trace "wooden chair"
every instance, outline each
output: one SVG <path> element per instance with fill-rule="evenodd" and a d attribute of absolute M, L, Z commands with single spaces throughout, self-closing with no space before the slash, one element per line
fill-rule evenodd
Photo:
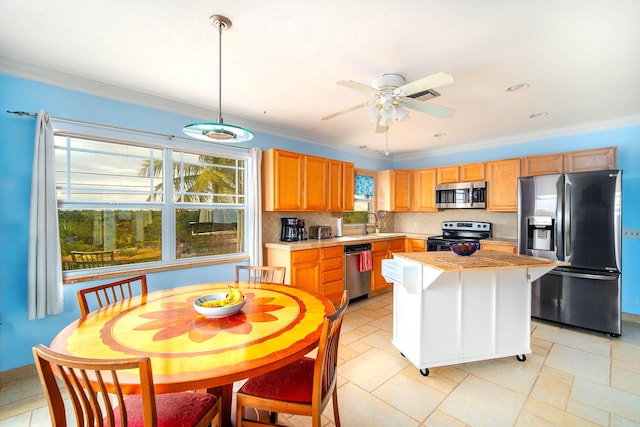
<path fill-rule="evenodd" d="M 128 299 L 138 294 L 135 291 L 139 288 L 140 295 L 146 295 L 148 291 L 147 288 L 146 275 L 141 275 L 126 279 L 79 290 L 77 294 L 78 301 L 82 317 L 85 316 L 90 312 L 87 294 L 93 294 L 98 306 L 100 307 Z"/>
<path fill-rule="evenodd" d="M 241 278 L 241 271 L 247 271 L 244 275 L 244 281 L 251 283 L 269 283 L 284 284 L 286 268 L 282 267 L 254 266 L 236 266 L 235 271 L 235 282 L 238 283 Z"/>
<path fill-rule="evenodd" d="M 348 291 L 344 290 L 340 307 L 333 313 L 324 319 L 317 355 L 315 359 L 305 357 L 281 368 L 249 379 L 237 392 L 236 427 L 249 426 L 272 425 L 278 420 L 273 414 L 282 413 L 311 416 L 313 427 L 321 427 L 321 415 L 332 397 L 335 426 L 340 427 L 337 392 L 337 356 L 340 333 L 343 317 L 348 305 Z M 245 407 L 271 412 L 270 422 L 246 419 Z"/>
<path fill-rule="evenodd" d="M 91 252 L 71 251 L 72 263 L 79 268 L 94 268 L 115 265 L 115 251 L 95 251 Z"/>
<path fill-rule="evenodd" d="M 75 414 L 75 425 L 92 427 L 101 426 L 155 427 L 160 426 L 207 426 L 215 420 L 215 425 L 219 427 L 221 423 L 220 399 L 213 394 L 188 392 L 160 394 L 155 395 L 150 359 L 146 358 L 113 359 L 109 360 L 79 358 L 58 353 L 42 345 L 38 345 L 33 348 L 35 363 L 48 405 L 53 427 L 64 427 L 74 424 L 67 421 L 67 413 Z M 140 394 L 126 396 L 127 392 L 118 380 L 131 375 L 139 376 Z M 57 377 L 62 380 L 67 389 L 64 395 Z M 65 402 L 68 406 L 69 412 L 65 411 Z"/>

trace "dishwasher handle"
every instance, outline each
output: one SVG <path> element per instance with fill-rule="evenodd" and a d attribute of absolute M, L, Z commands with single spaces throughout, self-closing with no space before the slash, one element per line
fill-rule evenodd
<path fill-rule="evenodd" d="M 344 251 L 345 255 L 352 253 L 360 253 L 364 251 L 371 250 L 372 247 L 370 243 L 366 243 L 368 244 L 364 244 L 350 245 L 344 246 Z"/>

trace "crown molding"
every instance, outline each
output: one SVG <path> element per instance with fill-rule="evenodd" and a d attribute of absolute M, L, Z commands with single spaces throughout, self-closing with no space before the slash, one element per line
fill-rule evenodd
<path fill-rule="evenodd" d="M 640 125 L 640 116 L 631 116 L 609 120 L 595 122 L 531 133 L 500 138 L 479 141 L 447 147 L 423 151 L 409 153 L 405 153 L 395 156 L 393 160 L 414 160 L 417 158 L 423 158 L 436 155 L 443 155 L 468 151 L 473 151 L 481 149 L 486 149 L 529 142 L 539 140 L 585 133 L 629 126 Z"/>

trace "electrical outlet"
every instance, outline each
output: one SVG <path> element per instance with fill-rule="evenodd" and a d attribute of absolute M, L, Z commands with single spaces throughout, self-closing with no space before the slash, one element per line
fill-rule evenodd
<path fill-rule="evenodd" d="M 623 229 L 623 233 L 622 233 L 624 238 L 640 239 L 640 229 Z"/>

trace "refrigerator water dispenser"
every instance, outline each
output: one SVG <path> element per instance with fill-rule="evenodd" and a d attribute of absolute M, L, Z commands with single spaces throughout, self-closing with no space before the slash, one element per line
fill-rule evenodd
<path fill-rule="evenodd" d="M 554 235 L 555 237 L 554 229 L 555 219 L 549 216 L 534 216 L 527 219 L 527 223 L 528 227 L 527 232 L 527 249 L 535 250 L 554 251 Z"/>

